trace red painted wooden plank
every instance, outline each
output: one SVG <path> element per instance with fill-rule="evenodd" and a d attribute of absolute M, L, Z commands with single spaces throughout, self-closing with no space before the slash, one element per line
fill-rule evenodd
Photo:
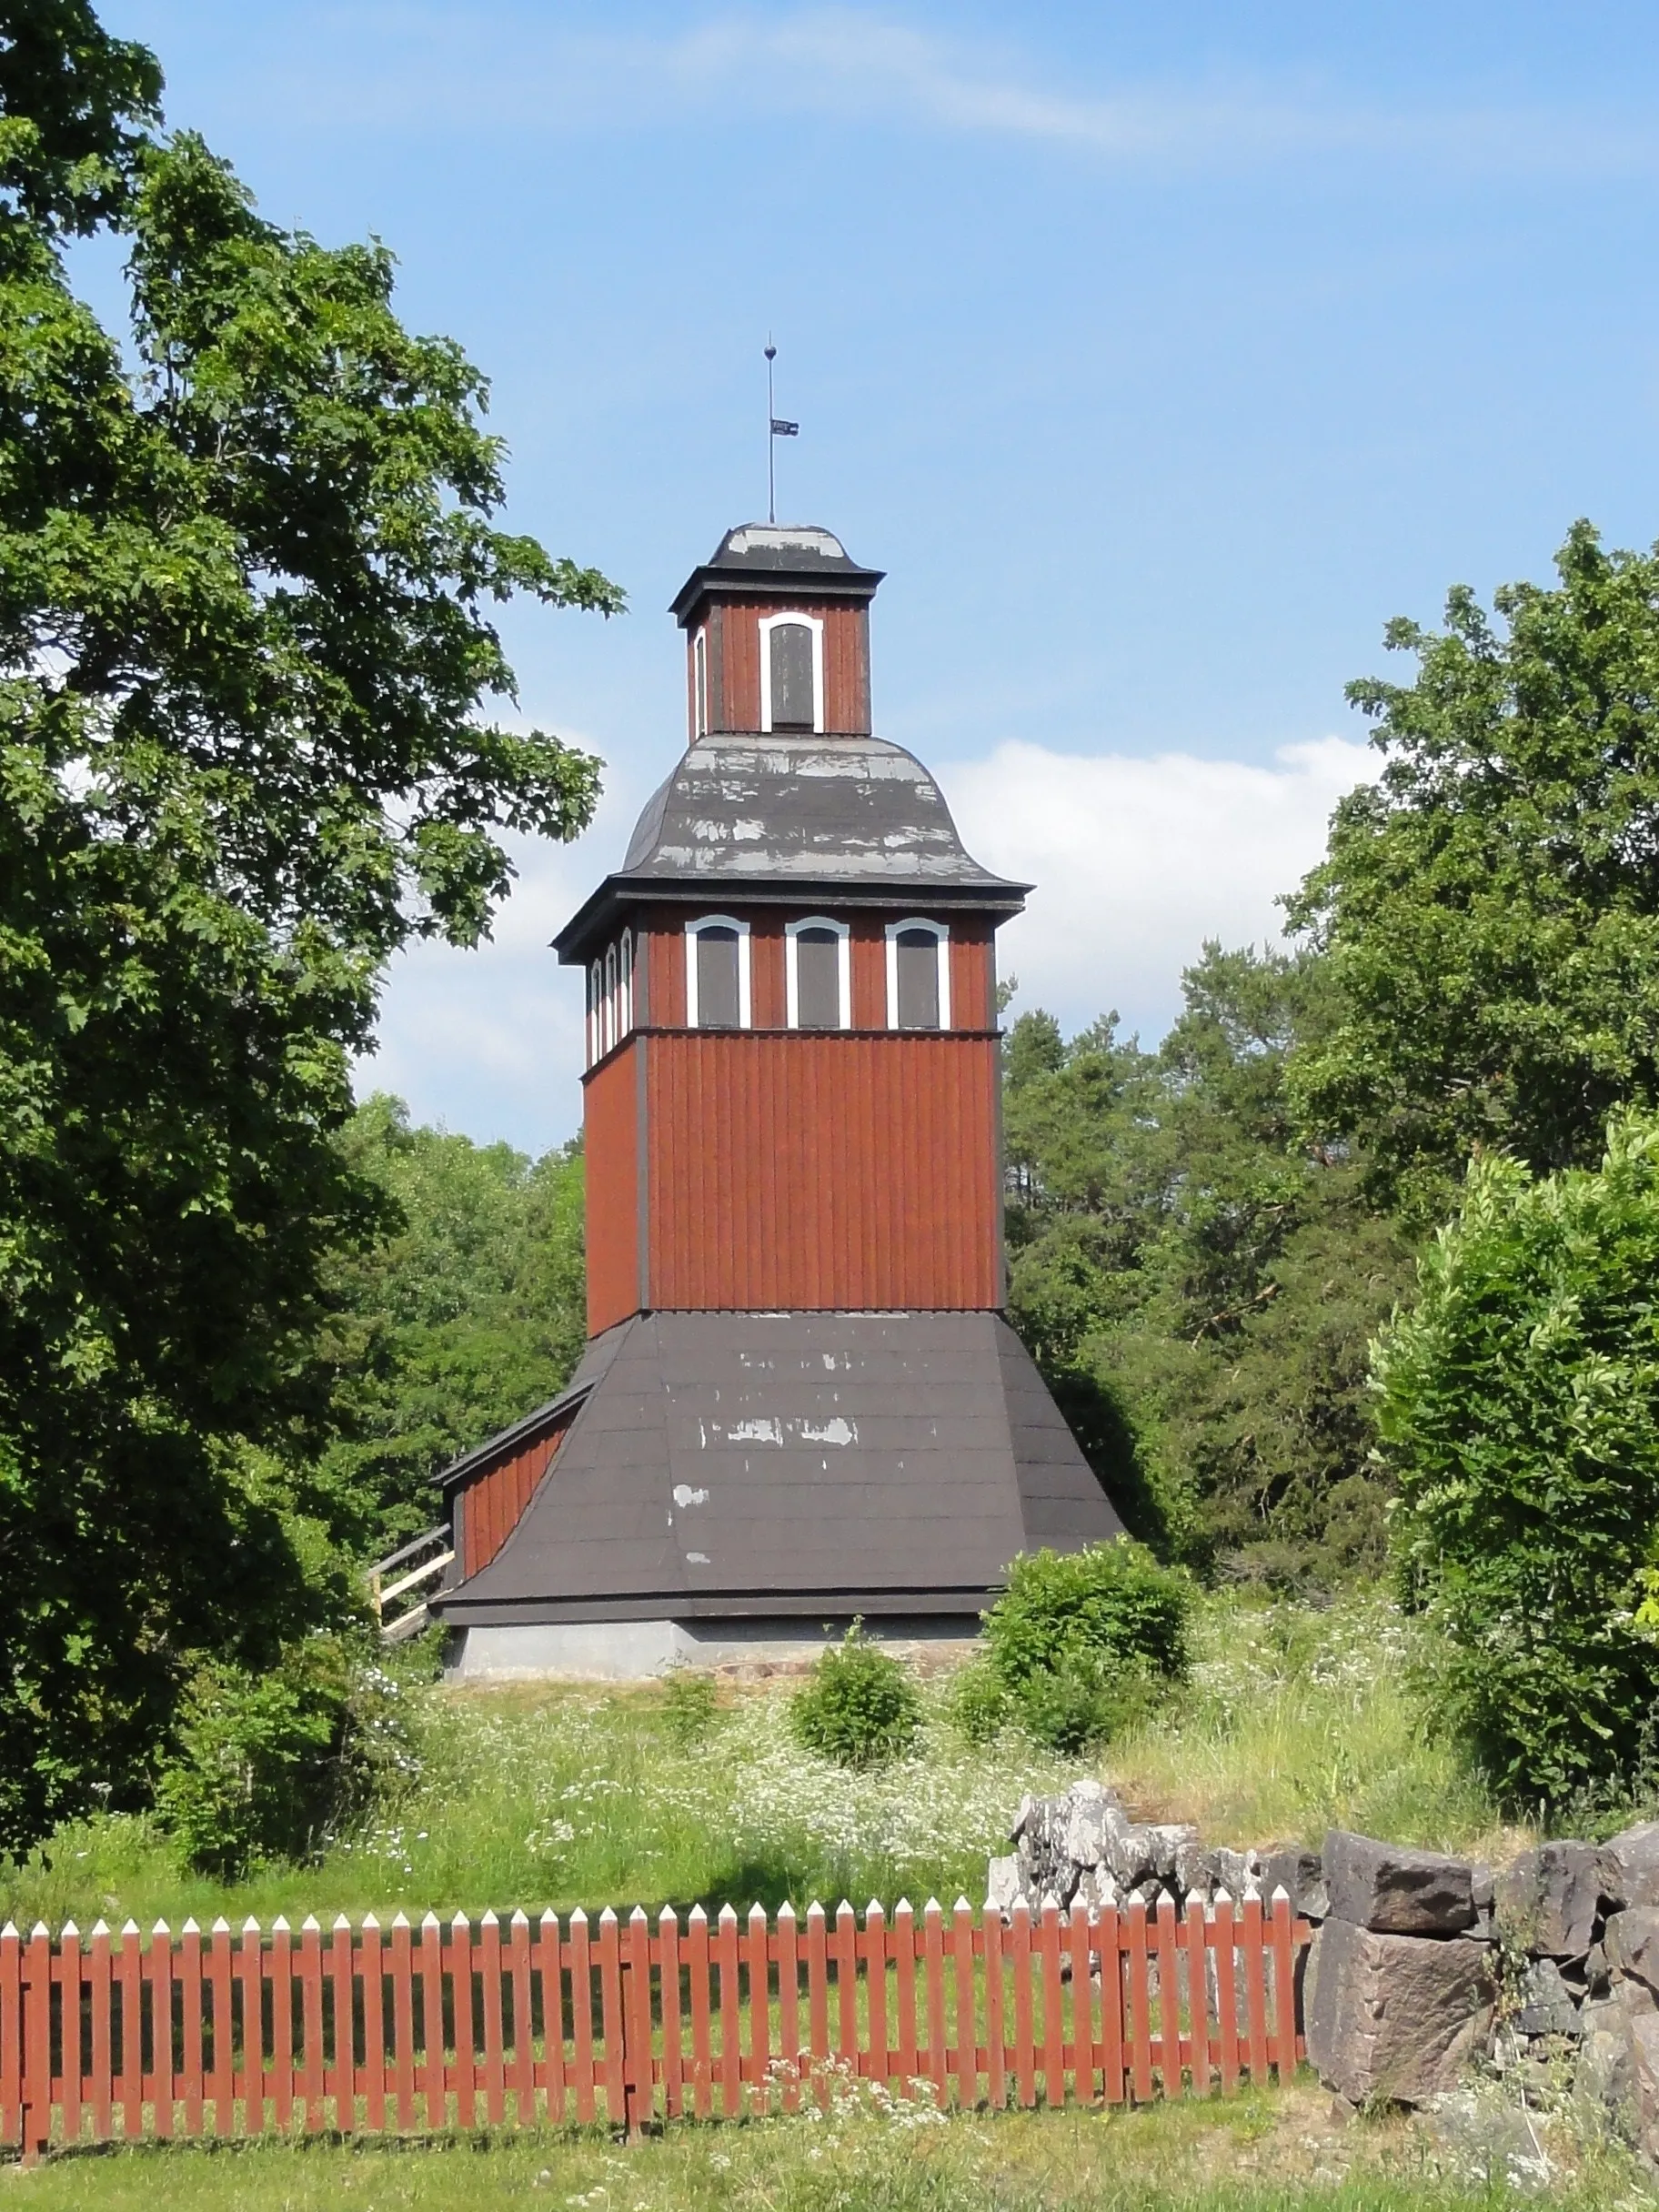
<path fill-rule="evenodd" d="M 327 2076 L 327 2089 L 333 2099 L 336 2130 L 344 2135 L 357 2132 L 357 2071 L 355 2062 L 355 1997 L 356 1961 L 353 1932 L 348 1919 L 337 1914 L 331 1932 L 328 1965 L 332 2016 L 332 2061 Z"/>
<path fill-rule="evenodd" d="M 0 2138 L 9 2144 L 22 2143 L 23 2066 L 22 2010 L 22 1941 L 15 1925 L 8 1920 L 0 1931 Z"/>
<path fill-rule="evenodd" d="M 750 2026 L 749 2077 L 753 2085 L 754 2108 L 764 2111 L 769 2107 L 771 2087 L 770 2003 L 768 1923 L 765 1908 L 758 1904 L 751 1906 L 747 1927 L 746 1956 Z"/>
<path fill-rule="evenodd" d="M 809 1905 L 807 1922 L 807 1962 L 809 2059 L 820 2106 L 827 2106 L 830 2098 L 830 2066 L 828 1946 L 825 1913 L 820 1903 L 815 1900 Z"/>
<path fill-rule="evenodd" d="M 604 2075 L 608 2116 L 613 2126 L 626 2123 L 627 2101 L 624 2057 L 618 1923 L 613 1908 L 607 1906 L 601 1914 L 597 1953 L 600 1984 L 601 2017 L 604 2046 Z"/>
<path fill-rule="evenodd" d="M 860 1950 L 866 1980 L 865 2030 L 869 2078 L 882 2082 L 897 2077 L 905 2083 L 914 2069 L 915 2026 L 913 1993 L 914 1951 L 911 1909 L 902 1897 L 895 1909 L 893 1928 L 889 1932 L 882 1905 L 872 1899 L 865 1908 Z M 896 1959 L 898 2027 L 896 2050 L 890 2044 L 888 2015 L 888 1966 L 890 1956 Z M 907 2038 L 907 1996 L 910 2001 Z"/>
<path fill-rule="evenodd" d="M 1185 1927 L 1191 2087 L 1195 2096 L 1208 2096 L 1211 2086 L 1211 2040 L 1208 2030 L 1209 2007 L 1207 1960 L 1208 1919 L 1202 1899 L 1194 1892 L 1188 1898 Z"/>
<path fill-rule="evenodd" d="M 421 2043 L 422 2056 L 421 2076 L 428 2130 L 443 2130 L 448 2123 L 447 2086 L 444 1969 L 441 1925 L 435 1913 L 428 1910 L 421 1923 L 419 1956 L 422 2025 Z"/>
<path fill-rule="evenodd" d="M 1101 2028 L 1100 2060 L 1103 2098 L 1109 2103 L 1121 2103 L 1125 2093 L 1124 2014 L 1124 1966 L 1121 1918 L 1114 1901 L 1098 1910 L 1092 1938 L 1101 1961 Z"/>
<path fill-rule="evenodd" d="M 514 1911 L 508 1925 L 506 1968 L 510 1991 L 513 2030 L 511 2056 L 507 2066 L 507 2080 L 514 2094 L 516 2121 L 521 2126 L 533 2124 L 536 2115 L 534 2039 L 532 2030 L 532 1958 L 530 1925 L 522 1908 Z"/>
<path fill-rule="evenodd" d="M 215 2138 L 227 2137 L 234 2129 L 235 2098 L 233 1984 L 233 1959 L 229 1925 L 221 1915 L 214 1920 L 205 1976 L 209 2003 L 212 2061 L 206 2086 L 212 2103 Z"/>
<path fill-rule="evenodd" d="M 596 2077 L 592 2028 L 592 1953 L 587 1914 L 578 1908 L 569 1916 L 568 1957 L 572 2036 L 571 2076 L 575 2089 L 577 2120 L 590 2123 L 596 2116 Z"/>
<path fill-rule="evenodd" d="M 712 2109 L 712 2051 L 710 2024 L 709 1942 L 706 1913 L 700 1904 L 694 1906 L 689 1917 L 686 1945 L 692 2025 L 692 2079 L 696 2116 L 700 2118 L 709 2117 Z"/>
<path fill-rule="evenodd" d="M 1244 1956 L 1250 2074 L 1252 2086 L 1261 2087 L 1267 2079 L 1268 2056 L 1263 1917 L 1260 1897 L 1252 1894 L 1244 1901 L 1241 1948 Z"/>
<path fill-rule="evenodd" d="M 401 1910 L 395 1916 L 391 1931 L 390 1975 L 392 1986 L 393 2053 L 392 2071 L 396 2099 L 395 2127 L 403 2134 L 412 2131 L 416 2124 L 416 2042 L 414 2029 L 414 1996 L 415 1976 L 411 1926 Z"/>
<path fill-rule="evenodd" d="M 112 2109 L 115 2070 L 113 2044 L 111 1946 L 108 1925 L 101 1917 L 93 1926 L 87 1968 L 90 1996 L 90 2095 L 93 2137 L 97 2142 L 108 2141 L 112 2132 Z M 0 2112 L 4 2111 L 4 2093 L 0 2091 Z M 0 2136 L 5 2134 L 4 2121 L 0 2118 Z M 4 1998 L 0 1996 L 0 2009 L 4 2009 Z"/>
<path fill-rule="evenodd" d="M 955 1971 L 956 2089 L 958 2106 L 964 2111 L 974 2108 L 978 2100 L 977 2025 L 973 1960 L 974 1955 L 972 1910 L 965 1896 L 959 1896 L 953 1911 L 951 1950 Z"/>
<path fill-rule="evenodd" d="M 137 1924 L 129 1917 L 123 1926 L 116 1975 L 121 2001 L 121 2071 L 119 2078 L 123 2140 L 136 2140 L 141 2134 L 144 2091 L 142 2070 L 142 1961 Z"/>
<path fill-rule="evenodd" d="M 1297 2062 L 1295 2005 L 1295 1948 L 1291 1902 L 1286 1889 L 1281 1885 L 1273 1891 L 1272 1936 L 1273 1964 L 1274 2042 L 1273 2056 L 1280 2081 L 1288 2084 L 1294 2075 Z"/>
<path fill-rule="evenodd" d="M 1178 1922 L 1174 1902 L 1167 1894 L 1160 1896 L 1156 1919 L 1160 1998 L 1159 2066 L 1165 2097 L 1180 2096 L 1183 2088 L 1182 2057 L 1180 2027 L 1181 1979 Z"/>
<path fill-rule="evenodd" d="M 505 2120 L 507 2079 L 505 2052 L 502 1962 L 498 1919 L 493 1910 L 487 1909 L 480 1921 L 477 1961 L 483 2059 L 482 2068 L 486 2121 L 497 2127 Z"/>
<path fill-rule="evenodd" d="M 1042 2062 L 1044 2101 L 1052 2108 L 1060 2108 L 1065 2102 L 1064 2047 L 1061 1966 L 1061 1925 L 1058 1902 L 1051 1895 L 1042 1902 L 1039 1942 L 1042 1976 L 1042 2008 L 1043 2028 Z"/>
<path fill-rule="evenodd" d="M 654 2114 L 653 2013 L 651 1981 L 651 1944 L 649 1920 L 643 1907 L 636 1906 L 629 1916 L 624 1966 L 624 2052 L 628 2126 L 630 2137 L 638 2137 Z"/>
<path fill-rule="evenodd" d="M 782 2077 L 782 2102 L 785 2112 L 799 2108 L 801 2066 L 799 1996 L 799 1946 L 797 1923 L 792 1906 L 787 1900 L 780 1905 L 777 1917 L 776 1950 L 779 2015 L 779 2049 L 784 2066 Z"/>
<path fill-rule="evenodd" d="M 658 1947 L 662 2031 L 661 2073 L 665 2115 L 669 2117 L 680 2117 L 684 2108 L 684 2027 L 681 2010 L 681 1953 L 678 1916 L 671 1907 L 663 1907 L 659 1919 Z"/>
<path fill-rule="evenodd" d="M 1131 2067 L 1133 2096 L 1137 2102 L 1149 2101 L 1152 2092 L 1152 2066 L 1146 1908 L 1144 1898 L 1138 1890 L 1128 1900 L 1128 1936 L 1127 1966 L 1131 2029 Z"/>
<path fill-rule="evenodd" d="M 144 1964 L 150 1994 L 152 2057 L 152 2071 L 148 2080 L 149 2098 L 153 2106 L 153 2131 L 158 2139 L 168 2139 L 174 2134 L 176 2082 L 174 2074 L 172 1941 L 167 1923 L 156 1920 Z"/>
<path fill-rule="evenodd" d="M 1092 2104 L 1098 2101 L 1097 2086 L 1099 2040 L 1094 2029 L 1091 1946 L 1089 1907 L 1080 1895 L 1072 1904 L 1067 1946 L 1072 2029 L 1072 2056 L 1073 2097 L 1080 2103 Z"/>
<path fill-rule="evenodd" d="M 987 2056 L 987 2097 L 992 2110 L 1003 2110 L 1007 2100 L 1007 2051 L 1003 1994 L 1007 1933 L 1000 1909 L 988 1903 L 982 1910 L 981 1947 L 984 1965 Z"/>
<path fill-rule="evenodd" d="M 1240 2055 L 1235 1963 L 1234 1908 L 1230 1895 L 1224 1889 L 1218 1892 L 1212 1925 L 1212 1940 L 1216 1971 L 1219 2063 L 1222 2095 L 1231 2095 L 1237 2087 Z"/>
<path fill-rule="evenodd" d="M 271 2056 L 272 2106 L 276 2131 L 286 2133 L 291 2125 L 296 2090 L 293 2035 L 294 2016 L 294 1986 L 291 1934 L 287 1918 L 279 1915 L 273 1922 L 270 1948 L 265 1962 L 271 1995 L 272 2039 Z"/>
<path fill-rule="evenodd" d="M 303 2046 L 301 2089 L 305 2103 L 307 2132 L 320 2132 L 326 2125 L 323 1970 L 320 1926 L 314 1915 L 307 1915 L 302 1925 L 299 1966 Z"/>
<path fill-rule="evenodd" d="M 857 2005 L 858 1952 L 856 1915 L 850 1902 L 843 1899 L 837 1910 L 834 1943 L 838 2003 L 837 2036 L 834 2056 L 855 2081 L 867 2067 L 860 2065 Z"/>
<path fill-rule="evenodd" d="M 457 2102 L 457 2123 L 468 2129 L 477 2125 L 477 2033 L 475 2021 L 473 1955 L 470 1925 L 465 1913 L 457 1912 L 450 1925 L 448 1953 L 454 2057 L 451 2074 Z"/>
<path fill-rule="evenodd" d="M 720 2039 L 719 2070 L 724 2116 L 736 2117 L 740 2110 L 740 2033 L 739 1977 L 739 1957 L 736 1909 L 727 1903 L 719 1914 L 715 1947 L 719 1971 Z"/>
<path fill-rule="evenodd" d="M 950 2104 L 945 2016 L 945 1980 L 942 1910 L 937 1898 L 929 1898 L 924 1908 L 924 1936 L 928 2036 L 928 2074 L 933 2085 L 936 2100 L 942 2109 Z"/>
<path fill-rule="evenodd" d="M 239 2067 L 233 2073 L 233 2093 L 243 2103 L 243 2132 L 251 2137 L 264 2134 L 266 2089 L 263 1996 L 265 1982 L 262 1934 L 258 1921 L 249 1915 L 245 1921 L 237 1942 L 233 1971 L 240 1994 L 242 2033 Z"/>
<path fill-rule="evenodd" d="M 387 2081 L 387 2058 L 385 2006 L 385 1957 L 381 1930 L 375 1914 L 366 1914 L 361 1924 L 359 1959 L 363 2024 L 363 2064 L 359 2077 L 364 2100 L 366 2127 L 376 2134 L 385 2131 Z"/>
<path fill-rule="evenodd" d="M 1018 2103 L 1027 2107 L 1036 2105 L 1036 2089 L 1031 1918 L 1023 1899 L 1014 1905 L 1010 1921 L 1009 1951 L 1013 1987 L 1014 2032 L 1014 2071 Z"/>
<path fill-rule="evenodd" d="M 185 2108 L 184 2126 L 186 2136 L 199 2136 L 203 2126 L 203 2052 L 202 1960 L 199 1926 L 193 1917 L 188 1917 L 183 1926 L 179 1952 L 175 1961 L 181 1998 L 181 2091 Z"/>
<path fill-rule="evenodd" d="M 22 1972 L 22 2153 L 25 2162 L 32 2161 L 47 2145 L 51 2133 L 52 2107 L 51 2030 L 52 1947 L 49 1931 L 44 1922 L 37 1922 L 31 1932 Z"/>
<path fill-rule="evenodd" d="M 83 2027 L 83 1968 L 78 1930 L 71 1919 L 61 1931 L 57 1956 L 57 1972 L 61 1988 L 60 2010 L 62 2143 L 77 2146 L 82 2137 L 85 2059 Z"/>
<path fill-rule="evenodd" d="M 567 1949 L 561 1947 L 558 1917 L 548 1908 L 541 1914 L 536 1955 L 541 1997 L 543 2030 L 541 2080 L 545 2087 L 548 2117 L 556 2123 L 565 2116 L 569 2076 L 565 2053 L 565 1966 Z M 527 2013 L 527 2034 L 530 2023 Z"/>

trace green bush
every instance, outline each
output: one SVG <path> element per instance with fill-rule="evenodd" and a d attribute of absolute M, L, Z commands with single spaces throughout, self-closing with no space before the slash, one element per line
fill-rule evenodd
<path fill-rule="evenodd" d="M 981 1653 L 962 1664 L 952 1679 L 946 1693 L 945 1708 L 952 1725 L 970 1745 L 980 1749 L 994 1742 L 1012 1714 L 1012 1701 L 1009 1690 Z"/>
<path fill-rule="evenodd" d="M 201 1664 L 185 1685 L 172 1750 L 162 1766 L 156 1787 L 156 1812 L 191 1868 L 224 1879 L 237 1879 L 260 1862 L 309 1858 L 328 1840 L 328 1831 L 368 1801 L 413 1777 L 417 1765 L 399 1706 L 401 1685 L 346 1637 L 318 1634 L 287 1647 L 276 1669 L 259 1674 L 223 1662 Z"/>
<path fill-rule="evenodd" d="M 860 1621 L 854 1621 L 840 1644 L 826 1650 L 815 1664 L 809 1680 L 790 1702 L 790 1722 L 797 1739 L 808 1751 L 849 1767 L 864 1768 L 900 1756 L 912 1746 L 921 1720 L 921 1701 L 908 1668 L 868 1641 Z"/>
<path fill-rule="evenodd" d="M 1433 1707 L 1458 1731 L 1511 1805 L 1610 1802 L 1629 1792 L 1649 1755 L 1650 1718 L 1659 1689 L 1659 1651 L 1640 1604 L 1659 1525 L 1659 1117 L 1633 1111 L 1612 1120 L 1604 1165 L 1537 1178 L 1513 1159 L 1495 1155 L 1472 1163 L 1460 1209 L 1421 1262 L 1419 1302 L 1382 1333 L 1373 1358 L 1382 1454 L 1399 1488 L 1393 1535 L 1406 1599 L 1439 1630 L 1445 1657 L 1435 1672 Z"/>
<path fill-rule="evenodd" d="M 683 1752 L 693 1750 L 707 1741 L 714 1726 L 718 1706 L 716 1686 L 710 1676 L 677 1664 L 666 1676 L 663 1699 L 663 1719 L 665 1731 L 675 1748 Z"/>

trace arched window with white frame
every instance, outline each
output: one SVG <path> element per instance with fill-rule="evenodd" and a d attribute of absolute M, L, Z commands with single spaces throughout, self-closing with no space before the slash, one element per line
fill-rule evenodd
<path fill-rule="evenodd" d="M 696 631 L 693 643 L 693 739 L 699 739 L 707 735 L 709 726 L 708 675 L 708 633 L 706 624 Z"/>
<path fill-rule="evenodd" d="M 602 1051 L 608 1052 L 617 1041 L 618 950 L 614 941 L 607 950 L 605 956 L 602 1035 Z"/>
<path fill-rule="evenodd" d="M 623 1038 L 631 1033 L 634 1024 L 634 938 L 631 930 L 624 930 L 619 941 L 618 980 L 618 1035 Z"/>
<path fill-rule="evenodd" d="M 947 926 L 920 917 L 889 923 L 886 931 L 888 1024 L 896 1030 L 948 1030 L 950 1023 L 950 957 L 949 931 Z"/>
<path fill-rule="evenodd" d="M 603 976 L 601 960 L 596 960 L 590 964 L 588 981 L 588 1065 L 593 1067 L 603 1055 L 602 1027 Z"/>
<path fill-rule="evenodd" d="M 848 924 L 824 917 L 813 916 L 786 924 L 786 1018 L 790 1029 L 828 1031 L 850 1028 L 850 937 Z"/>
<path fill-rule="evenodd" d="M 717 914 L 689 920 L 685 926 L 687 1026 L 708 1029 L 748 1029 L 752 1026 L 749 925 L 734 918 Z"/>
<path fill-rule="evenodd" d="M 790 611 L 759 619 L 761 716 L 762 732 L 822 732 L 824 729 L 823 623 L 820 618 Z"/>

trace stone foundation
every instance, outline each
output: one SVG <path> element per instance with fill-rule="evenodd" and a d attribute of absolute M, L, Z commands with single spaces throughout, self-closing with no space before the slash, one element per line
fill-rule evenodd
<path fill-rule="evenodd" d="M 472 1626 L 456 1631 L 446 1667 L 446 1680 L 457 1684 L 544 1680 L 621 1682 L 650 1680 L 677 1665 L 751 1680 L 803 1670 L 847 1632 L 849 1621 L 816 1622 L 787 1617 L 745 1620 L 656 1620 Z M 940 1615 L 866 1619 L 863 1628 L 870 1640 L 923 1669 L 954 1664 L 968 1655 L 980 1627 L 977 1616 Z"/>

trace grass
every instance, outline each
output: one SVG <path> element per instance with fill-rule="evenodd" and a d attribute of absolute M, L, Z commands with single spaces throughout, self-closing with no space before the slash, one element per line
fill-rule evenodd
<path fill-rule="evenodd" d="M 679 1719 L 661 1685 L 610 1692 L 555 1685 L 452 1691 L 413 1684 L 406 1690 L 417 1774 L 371 1820 L 326 1842 L 311 1865 L 271 1865 L 230 1888 L 182 1869 L 166 1836 L 142 1817 L 106 1816 L 64 1826 L 24 1865 L 0 1862 L 0 1916 L 48 1923 L 228 1917 L 467 1910 L 555 1908 L 824 1900 L 982 1896 L 986 1856 L 1000 1848 L 1022 1793 L 1054 1791 L 1085 1770 L 1103 1773 L 1145 1816 L 1193 1819 L 1214 1842 L 1318 1841 L 1328 1825 L 1353 1825 L 1399 1841 L 1499 1855 L 1521 1837 L 1501 1828 L 1490 1800 L 1452 1745 L 1427 1733 L 1409 1688 L 1411 1632 L 1382 1598 L 1357 1596 L 1322 1611 L 1222 1594 L 1203 1604 L 1194 1677 L 1161 1714 L 1091 1765 L 1058 1759 L 1012 1734 L 980 1751 L 962 1744 L 946 1717 L 944 1684 L 923 1684 L 927 1721 L 917 1755 L 886 1770 L 850 1775 L 799 1750 L 787 1729 L 787 1684 L 727 1688 L 704 1741 L 677 1741 Z"/>
<path fill-rule="evenodd" d="M 1338 2127 L 1323 2096 L 1302 2084 L 1286 2091 L 1128 2111 L 979 2115 L 942 2124 L 930 2107 L 849 2094 L 828 2117 L 679 2127 L 630 2147 L 596 2131 L 387 2147 L 293 2142 L 214 2149 L 187 2146 L 67 2157 L 4 2177 L 10 2205 L 34 2212 L 146 2212 L 164 2190 L 171 2212 L 313 2212 L 323 2206 L 361 2212 L 464 2212 L 508 2203 L 615 2212 L 1122 2212 L 1141 2205 L 1193 2212 L 1430 2212 L 1513 2202 L 1517 2183 L 1553 2204 L 1601 2212 L 1641 2212 L 1642 2187 L 1629 2158 L 1547 2121 L 1537 2123 L 1545 2165 L 1517 2163 L 1500 2130 L 1448 2142 L 1420 2124 L 1396 2120 Z"/>

